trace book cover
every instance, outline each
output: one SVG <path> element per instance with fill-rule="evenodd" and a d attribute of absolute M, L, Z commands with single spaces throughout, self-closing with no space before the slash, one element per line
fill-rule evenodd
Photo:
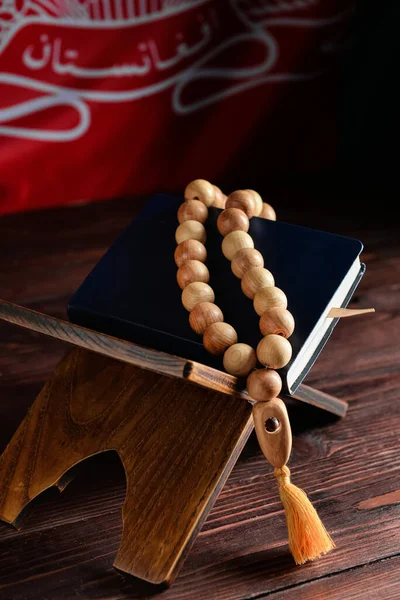
<path fill-rule="evenodd" d="M 222 357 L 211 356 L 204 348 L 200 337 L 191 330 L 188 320 L 189 314 L 182 305 L 180 289 L 176 281 L 177 268 L 174 261 L 175 231 L 178 224 L 176 214 L 182 199 L 160 193 L 150 198 L 146 205 L 100 260 L 70 300 L 67 313 L 72 322 L 130 341 L 222 369 Z M 263 254 L 266 268 L 274 274 L 276 286 L 284 291 L 288 299 L 288 308 L 295 318 L 296 328 L 290 339 L 294 351 L 290 363 L 280 371 L 286 392 L 294 393 L 327 341 L 337 321 L 333 319 L 328 329 L 316 345 L 312 355 L 289 390 L 287 386 L 287 374 L 343 280 L 362 250 L 362 243 L 355 239 L 285 223 L 253 218 L 250 222 L 250 234 L 254 241 L 254 246 Z M 210 208 L 206 225 L 207 237 L 207 263 L 210 273 L 210 283 L 215 293 L 215 302 L 222 310 L 225 320 L 236 329 L 240 341 L 256 347 L 262 336 L 259 330 L 259 318 L 253 307 L 253 302 L 242 293 L 239 279 L 232 274 L 230 263 L 223 255 L 221 249 L 222 236 L 215 225 L 221 209 Z M 361 263 L 360 268 L 341 306 L 347 305 L 365 269 Z"/>

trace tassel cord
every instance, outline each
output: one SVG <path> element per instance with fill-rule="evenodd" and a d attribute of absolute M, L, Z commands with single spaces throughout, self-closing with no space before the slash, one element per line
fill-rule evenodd
<path fill-rule="evenodd" d="M 289 547 L 296 563 L 301 564 L 314 559 L 328 552 L 336 546 L 326 530 L 317 513 L 304 491 L 291 483 L 290 476 L 290 470 L 286 465 L 281 468 L 275 468 L 274 473 L 278 481 L 281 500 L 285 510 L 288 531 Z"/>

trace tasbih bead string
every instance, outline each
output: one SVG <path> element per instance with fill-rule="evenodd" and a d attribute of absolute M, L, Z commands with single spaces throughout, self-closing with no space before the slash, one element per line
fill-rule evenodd
<path fill-rule="evenodd" d="M 190 313 L 189 322 L 192 329 L 198 334 L 203 336 L 203 343 L 208 352 L 217 355 L 223 355 L 223 364 L 226 371 L 238 377 L 247 377 L 247 391 L 254 401 L 253 416 L 258 440 L 265 457 L 274 466 L 281 497 L 285 510 L 289 535 L 289 546 L 297 564 L 301 564 L 331 550 L 334 545 L 305 493 L 290 482 L 290 472 L 286 465 L 290 455 L 292 439 L 289 420 L 284 402 L 277 397 L 281 391 L 282 382 L 277 370 L 287 365 L 292 355 L 292 348 L 288 338 L 292 335 L 295 325 L 294 317 L 287 309 L 287 298 L 283 291 L 276 287 L 273 274 L 264 267 L 264 258 L 254 246 L 253 238 L 248 234 L 250 218 L 257 217 L 276 220 L 275 210 L 262 200 L 261 196 L 253 190 L 240 190 L 232 192 L 227 198 L 219 188 L 204 180 L 195 180 L 185 188 L 185 201 L 178 210 L 178 226 L 175 235 L 177 246 L 174 257 L 178 268 L 177 281 L 182 291 L 182 303 Z M 260 317 L 259 327 L 263 337 L 255 350 L 249 345 L 238 341 L 237 333 L 233 326 L 225 322 L 222 310 L 216 305 L 214 292 L 209 283 L 210 275 L 205 263 L 207 257 L 205 223 L 208 217 L 209 206 L 223 209 L 217 220 L 217 227 L 223 237 L 222 252 L 231 263 L 232 273 L 240 279 L 243 293 L 253 301 L 254 309 Z M 256 370 L 257 361 L 264 367 Z"/>
<path fill-rule="evenodd" d="M 195 331 L 202 334 L 205 347 L 211 354 L 223 354 L 224 369 L 232 375 L 243 377 L 251 374 L 247 381 L 248 392 L 254 399 L 266 401 L 279 395 L 282 385 L 279 375 L 274 371 L 287 365 L 291 357 L 291 344 L 287 339 L 294 331 L 294 318 L 287 309 L 287 299 L 283 291 L 276 287 L 273 274 L 264 267 L 264 258 L 254 247 L 254 242 L 248 232 L 251 218 L 264 214 L 275 220 L 275 212 L 271 206 L 263 202 L 261 196 L 253 190 L 238 190 L 226 197 L 221 191 L 207 181 L 197 180 L 189 184 L 185 191 L 185 201 L 178 210 L 179 225 L 176 231 L 178 262 L 177 281 L 182 290 L 182 303 L 190 313 L 196 306 L 196 317 L 192 320 L 196 326 Z M 222 252 L 232 264 L 232 271 L 240 279 L 243 293 L 253 301 L 255 310 L 260 316 L 260 330 L 264 336 L 255 350 L 246 344 L 238 342 L 234 328 L 227 324 L 218 325 L 213 321 L 200 331 L 198 325 L 199 318 L 205 324 L 210 316 L 210 307 L 202 304 L 214 303 L 214 294 L 209 284 L 209 272 L 204 264 L 206 235 L 204 224 L 208 217 L 208 207 L 213 206 L 216 199 L 218 206 L 224 208 L 217 220 L 217 227 L 223 237 Z M 198 254 L 202 254 L 203 260 L 187 258 L 183 263 L 180 259 L 185 250 L 178 249 L 190 240 L 202 243 L 204 251 L 197 250 Z M 223 323 L 223 314 L 220 310 L 212 315 L 218 314 L 219 322 Z M 265 367 L 254 372 L 257 361 Z"/>

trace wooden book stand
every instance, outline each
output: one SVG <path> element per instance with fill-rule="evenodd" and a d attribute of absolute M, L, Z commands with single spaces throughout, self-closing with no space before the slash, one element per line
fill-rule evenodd
<path fill-rule="evenodd" d="M 114 567 L 154 584 L 171 584 L 183 560 L 227 478 L 253 428 L 250 399 L 236 378 L 215 369 L 127 342 L 5 302 L 0 300 L 0 319 L 69 342 L 75 346 L 56 368 L 0 458 L 0 519 L 19 528 L 24 508 L 44 490 L 56 485 L 62 491 L 73 477 L 70 469 L 92 455 L 112 449 L 117 451 L 125 469 L 127 489 L 123 510 L 123 536 Z M 293 397 L 300 401 L 312 404 L 339 416 L 345 416 L 347 403 L 303 385 Z"/>

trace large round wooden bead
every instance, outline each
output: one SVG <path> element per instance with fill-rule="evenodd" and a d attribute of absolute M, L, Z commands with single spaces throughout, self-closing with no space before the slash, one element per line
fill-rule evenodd
<path fill-rule="evenodd" d="M 217 322 L 206 328 L 203 337 L 203 343 L 207 351 L 213 354 L 218 355 L 224 353 L 226 349 L 232 345 L 237 343 L 237 334 L 234 328 L 226 322 Z"/>
<path fill-rule="evenodd" d="M 250 396 L 255 400 L 259 402 L 267 402 L 278 396 L 281 391 L 282 385 L 282 380 L 278 373 L 274 370 L 262 368 L 252 372 L 247 379 L 247 390 Z"/>
<path fill-rule="evenodd" d="M 201 282 L 193 282 L 186 286 L 182 293 L 182 303 L 188 311 L 192 311 L 197 304 L 201 302 L 209 302 L 213 303 L 215 299 L 214 291 L 212 289 L 207 283 Z"/>
<path fill-rule="evenodd" d="M 235 276 L 241 279 L 249 269 L 256 267 L 264 267 L 264 260 L 262 254 L 257 250 L 253 248 L 244 248 L 238 251 L 237 251 L 232 260 L 231 265 L 232 270 Z"/>
<path fill-rule="evenodd" d="M 230 208 L 224 210 L 219 216 L 217 222 L 217 226 L 219 231 L 224 237 L 233 231 L 242 231 L 247 232 L 249 228 L 249 220 L 246 214 L 242 210 L 235 208 Z"/>
<path fill-rule="evenodd" d="M 247 376 L 251 370 L 255 368 L 257 361 L 256 354 L 253 348 L 247 344 L 241 343 L 236 343 L 231 346 L 225 351 L 223 359 L 223 364 L 226 371 L 231 374 L 238 377 Z"/>
<path fill-rule="evenodd" d="M 199 261 L 193 260 L 189 260 L 177 270 L 177 281 L 179 286 L 182 290 L 189 284 L 195 282 L 203 282 L 208 283 L 210 277 L 208 269 L 205 264 Z"/>
<path fill-rule="evenodd" d="M 253 304 L 254 304 L 254 308 L 258 315 L 260 316 L 267 310 L 275 306 L 281 306 L 285 308 L 287 307 L 287 298 L 283 291 L 279 288 L 275 287 L 267 287 L 261 289 L 255 294 Z"/>
<path fill-rule="evenodd" d="M 260 319 L 259 325 L 261 333 L 265 336 L 271 334 L 280 335 L 285 338 L 289 338 L 293 333 L 295 326 L 295 322 L 292 314 L 288 310 L 281 306 L 276 306 L 269 309 L 263 313 Z"/>
<path fill-rule="evenodd" d="M 272 273 L 268 270 L 262 267 L 255 267 L 248 270 L 244 275 L 241 282 L 241 287 L 244 294 L 249 298 L 253 299 L 256 293 L 260 290 L 266 287 L 270 287 L 274 286 L 275 282 Z"/>
<path fill-rule="evenodd" d="M 224 255 L 228 260 L 232 260 L 237 251 L 243 248 L 254 248 L 254 243 L 252 237 L 247 233 L 243 231 L 234 231 L 226 235 L 222 243 L 222 251 Z"/>
<path fill-rule="evenodd" d="M 213 207 L 223 209 L 225 208 L 227 197 L 221 190 L 219 187 L 214 185 L 215 193 L 215 198 L 213 203 Z"/>
<path fill-rule="evenodd" d="M 202 223 L 194 220 L 188 220 L 179 225 L 176 231 L 175 238 L 177 243 L 179 244 L 184 241 L 190 239 L 194 239 L 199 241 L 203 243 L 206 241 L 206 231 Z"/>
<path fill-rule="evenodd" d="M 189 220 L 199 221 L 199 222 L 204 224 L 206 222 L 208 215 L 208 211 L 207 206 L 203 203 L 197 200 L 190 200 L 183 203 L 180 207 L 178 211 L 178 218 L 179 224 Z"/>
<path fill-rule="evenodd" d="M 215 187 L 209 182 L 205 180 L 201 179 L 197 179 L 188 184 L 185 190 L 184 194 L 185 200 L 198 200 L 205 204 L 208 207 L 212 205 L 214 201 L 215 197 Z"/>
<path fill-rule="evenodd" d="M 259 343 L 257 347 L 257 357 L 260 363 L 272 369 L 279 369 L 287 365 L 291 358 L 292 354 L 292 347 L 289 341 L 281 336 L 273 334 L 271 334 L 264 337 Z"/>
<path fill-rule="evenodd" d="M 261 196 L 254 190 L 243 190 L 250 192 L 253 196 L 253 198 L 255 202 L 255 209 L 254 216 L 258 216 L 261 214 L 263 207 L 263 201 Z"/>
<path fill-rule="evenodd" d="M 267 203 L 266 204 L 264 201 L 262 210 L 259 216 L 262 218 L 271 220 L 276 221 L 276 215 L 275 211 L 271 205 Z"/>
<path fill-rule="evenodd" d="M 256 202 L 253 195 L 251 191 L 247 190 L 238 190 L 231 193 L 228 197 L 226 204 L 226 208 L 238 208 L 245 212 L 249 219 L 255 215 L 256 209 Z"/>
<path fill-rule="evenodd" d="M 195 239 L 189 239 L 182 242 L 176 247 L 174 255 L 175 262 L 178 267 L 181 267 L 186 261 L 191 260 L 195 260 L 205 262 L 207 256 L 207 252 L 204 244 Z"/>
<path fill-rule="evenodd" d="M 220 322 L 224 321 L 223 313 L 217 305 L 210 302 L 202 302 L 195 305 L 192 311 L 190 312 L 189 321 L 191 328 L 198 334 L 203 334 L 207 327 L 214 323 Z"/>

